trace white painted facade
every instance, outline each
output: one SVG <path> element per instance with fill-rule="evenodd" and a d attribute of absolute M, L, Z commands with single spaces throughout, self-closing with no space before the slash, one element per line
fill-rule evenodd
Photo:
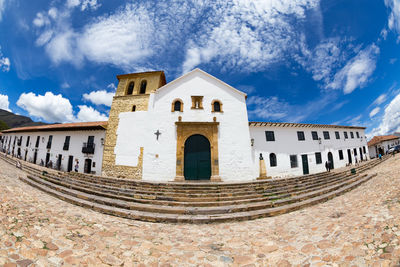
<path fill-rule="evenodd" d="M 84 165 L 86 159 L 91 159 L 91 173 L 96 174 L 101 174 L 103 151 L 103 145 L 105 134 L 105 130 L 79 130 L 69 131 L 65 130 L 63 131 L 36 131 L 3 133 L 3 138 L 2 151 L 14 156 L 33 163 L 35 151 L 37 151 L 37 155 L 36 164 L 46 163 L 47 154 L 49 153 L 49 159 L 52 163 L 52 167 L 56 168 L 59 155 L 61 155 L 61 163 L 60 170 L 67 172 L 69 156 L 73 156 L 73 171 L 76 164 L 76 160 L 78 160 L 78 172 L 84 173 Z M 94 154 L 86 154 L 82 153 L 83 143 L 87 143 L 88 139 L 88 136 L 94 136 L 94 144 L 95 142 Z M 64 150 L 64 145 L 66 136 L 70 136 L 70 141 L 68 150 Z M 50 149 L 47 148 L 49 136 L 53 136 Z M 38 136 L 39 138 L 38 148 L 36 148 L 36 143 Z M 21 145 L 18 145 L 18 141 L 21 137 L 22 139 Z M 30 137 L 27 145 L 28 135 Z"/>
<path fill-rule="evenodd" d="M 117 133 L 118 137 L 115 152 L 117 165 L 137 166 L 140 147 L 144 147 L 143 170 L 143 180 L 171 181 L 176 177 L 176 157 L 177 141 L 176 124 L 180 115 L 183 122 L 213 122 L 214 116 L 219 124 L 218 134 L 219 172 L 222 181 L 242 181 L 255 179 L 254 174 L 249 132 L 247 111 L 245 99 L 246 95 L 209 75 L 201 71 L 194 71 L 158 89 L 155 93 L 150 95 L 148 111 L 141 111 L 121 113 Z M 191 96 L 203 96 L 203 109 L 191 109 L 192 103 Z M 171 105 L 176 98 L 183 101 L 183 112 L 171 112 Z M 219 100 L 222 104 L 222 112 L 212 112 L 212 100 Z M 157 141 L 155 133 L 158 129 L 161 133 Z"/>
<path fill-rule="evenodd" d="M 316 125 L 310 125 L 293 124 L 285 126 L 250 126 L 250 134 L 252 139 L 254 139 L 254 144 L 252 148 L 255 160 L 253 167 L 255 170 L 254 175 L 259 174 L 259 156 L 262 152 L 267 171 L 267 176 L 278 177 L 283 177 L 303 175 L 303 168 L 302 155 L 307 155 L 309 174 L 326 171 L 325 164 L 328 160 L 328 153 L 331 152 L 333 159 L 333 167 L 338 168 L 346 166 L 349 162 L 349 154 L 351 159 L 352 164 L 354 164 L 356 156 L 359 163 L 362 154 L 362 160 L 369 159 L 367 143 L 365 136 L 364 129 L 360 128 L 358 129 L 334 126 L 329 128 L 329 126 L 319 127 Z M 275 141 L 266 141 L 266 131 L 271 131 L 274 133 Z M 297 159 L 297 167 L 291 167 L 290 155 L 295 155 Z M 276 155 L 276 166 L 271 166 L 270 157 L 271 152 Z M 306 140 L 298 140 L 297 132 L 303 132 Z M 316 163 L 316 152 L 321 153 L 321 163 Z M 312 131 L 317 132 L 318 140 L 313 140 Z M 325 139 L 323 132 L 329 132 L 329 139 Z M 338 150 L 342 151 L 343 158 L 341 159 Z M 347 132 L 348 138 L 344 138 L 344 132 Z M 339 139 L 337 139 L 335 131 L 339 133 Z M 351 132 L 353 132 L 353 138 L 351 138 Z M 350 154 L 347 153 L 350 149 Z M 356 155 L 354 150 L 356 148 Z"/>
<path fill-rule="evenodd" d="M 307 125 L 296 124 L 296 127 L 269 127 L 249 126 L 246 104 L 244 94 L 215 78 L 199 70 L 195 70 L 162 87 L 150 96 L 148 111 L 125 112 L 120 114 L 115 151 L 117 165 L 137 166 L 141 146 L 144 148 L 143 167 L 143 180 L 168 181 L 173 181 L 176 175 L 177 132 L 175 123 L 180 119 L 184 122 L 212 122 L 214 116 L 219 124 L 218 128 L 219 175 L 223 181 L 248 181 L 256 179 L 259 175 L 259 154 L 263 153 L 268 176 L 279 177 L 302 175 L 303 171 L 301 156 L 306 154 L 308 158 L 309 173 L 315 173 L 325 171 L 325 164 L 328 152 L 332 152 L 334 168 L 345 167 L 349 162 L 349 156 L 347 150 L 350 150 L 350 157 L 353 164 L 357 161 L 368 159 L 368 150 L 364 128 L 332 126 L 331 128 L 311 128 Z M 191 96 L 203 96 L 203 110 L 191 109 L 192 103 Z M 171 105 L 177 98 L 183 101 L 183 112 L 171 112 Z M 223 105 L 222 113 L 212 111 L 211 102 L 218 99 Z M 266 142 L 265 131 L 275 131 L 275 142 Z M 277 167 L 270 167 L 269 153 L 275 153 L 277 157 Z M 290 155 L 297 155 L 297 168 L 291 168 Z M 297 141 L 297 131 L 304 131 L 306 141 Z M 316 165 L 315 152 L 321 152 L 322 163 Z M 312 140 L 311 131 L 317 131 L 321 141 Z M 323 131 L 329 131 L 330 140 L 324 140 Z M 343 151 L 343 159 L 339 159 L 339 150 Z M 335 131 L 340 133 L 340 139 L 336 139 Z M 155 134 L 158 130 L 161 134 L 158 139 Z M 344 131 L 348 133 L 348 138 L 344 138 Z M 352 138 L 350 132 L 354 132 Z"/>

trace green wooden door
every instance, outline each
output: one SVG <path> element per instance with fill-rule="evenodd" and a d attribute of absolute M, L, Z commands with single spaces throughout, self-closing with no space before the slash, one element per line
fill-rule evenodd
<path fill-rule="evenodd" d="M 309 174 L 309 170 L 308 159 L 307 155 L 302 155 L 302 160 L 303 170 L 303 174 L 305 175 Z"/>
<path fill-rule="evenodd" d="M 201 135 L 193 135 L 187 139 L 185 143 L 184 156 L 184 175 L 186 180 L 209 180 L 211 175 L 211 161 L 210 144 L 207 138 Z"/>
<path fill-rule="evenodd" d="M 328 160 L 330 163 L 330 169 L 334 169 L 334 165 L 333 156 L 331 152 L 328 152 Z"/>

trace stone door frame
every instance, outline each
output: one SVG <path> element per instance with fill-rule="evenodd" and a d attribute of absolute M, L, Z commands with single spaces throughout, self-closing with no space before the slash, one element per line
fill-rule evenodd
<path fill-rule="evenodd" d="M 174 180 L 180 182 L 185 181 L 184 172 L 184 153 L 185 143 L 188 138 L 193 135 L 197 134 L 202 135 L 207 138 L 210 143 L 211 161 L 211 173 L 210 182 L 216 182 L 221 181 L 219 174 L 218 144 L 218 128 L 219 122 L 185 122 L 179 121 L 175 122 L 176 126 L 177 136 L 176 165 L 176 176 Z"/>

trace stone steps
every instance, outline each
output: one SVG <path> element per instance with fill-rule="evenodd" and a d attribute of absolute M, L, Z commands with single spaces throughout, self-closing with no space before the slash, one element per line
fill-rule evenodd
<path fill-rule="evenodd" d="M 48 174 L 44 178 L 50 180 L 63 186 L 67 183 L 71 186 L 81 188 L 87 192 L 98 190 L 115 195 L 120 195 L 129 197 L 134 196 L 135 198 L 144 200 L 148 199 L 155 200 L 153 199 L 172 201 L 178 201 L 182 202 L 189 201 L 193 202 L 193 200 L 206 202 L 213 201 L 231 201 L 244 200 L 259 197 L 268 197 L 271 199 L 279 199 L 283 197 L 288 197 L 296 191 L 310 191 L 317 187 L 339 182 L 348 176 L 342 177 L 338 174 L 327 177 L 323 180 L 317 181 L 310 181 L 283 189 L 272 191 L 269 189 L 263 191 L 253 192 L 249 192 L 245 191 L 245 196 L 241 191 L 239 194 L 236 192 L 231 192 L 220 194 L 204 193 L 200 195 L 176 193 L 173 191 L 168 193 L 164 192 L 139 192 L 135 190 L 126 189 L 122 189 L 105 185 L 94 184 L 72 179 L 69 177 L 61 177 Z M 243 190 L 248 190 L 245 186 Z M 141 203 L 145 201 L 137 201 Z"/>
<path fill-rule="evenodd" d="M 158 213 L 153 210 L 149 212 L 145 211 L 132 210 L 98 203 L 70 195 L 48 187 L 27 178 L 20 177 L 21 180 L 41 190 L 58 198 L 77 205 L 95 210 L 107 214 L 132 219 L 155 222 L 186 223 L 206 223 L 247 220 L 273 216 L 289 212 L 320 203 L 342 194 L 356 187 L 374 177 L 376 175 L 369 175 L 355 181 L 354 182 L 325 194 L 305 199 L 300 199 L 299 201 L 286 205 L 255 210 L 247 211 L 249 210 L 232 213 L 227 210 L 220 210 L 224 213 L 203 215 L 201 214 Z"/>
<path fill-rule="evenodd" d="M 350 190 L 367 181 L 375 175 L 359 175 L 364 171 L 373 167 L 387 159 L 371 161 L 364 165 L 355 167 L 357 174 L 352 174 L 348 171 L 323 173 L 291 178 L 235 183 L 163 183 L 126 180 L 88 175 L 55 171 L 20 161 L 24 171 L 28 173 L 27 177 L 19 177 L 23 182 L 68 202 L 108 214 L 127 218 L 153 222 L 192 223 L 204 223 L 245 220 L 272 216 L 288 212 L 325 201 Z M 16 160 L 0 153 L 0 158 L 15 166 Z"/>
<path fill-rule="evenodd" d="M 140 195 L 128 190 L 124 190 L 109 187 L 107 188 L 92 184 L 92 185 L 77 183 L 68 179 L 64 179 L 46 176 L 37 177 L 45 180 L 51 183 L 86 193 L 90 193 L 98 196 L 109 197 L 140 203 L 155 203 L 161 205 L 168 205 L 172 206 L 176 205 L 187 206 L 219 206 L 233 204 L 239 204 L 255 202 L 268 200 L 271 201 L 276 201 L 283 198 L 287 198 L 296 195 L 310 192 L 321 189 L 327 186 L 333 185 L 344 182 L 347 179 L 354 177 L 354 175 L 349 175 L 345 177 L 338 177 L 334 180 L 319 182 L 321 183 L 308 184 L 301 187 L 297 187 L 290 190 L 286 190 L 275 194 L 263 193 L 254 194 L 249 194 L 245 196 L 215 197 L 192 198 L 192 197 L 154 195 L 150 194 L 146 195 Z"/>

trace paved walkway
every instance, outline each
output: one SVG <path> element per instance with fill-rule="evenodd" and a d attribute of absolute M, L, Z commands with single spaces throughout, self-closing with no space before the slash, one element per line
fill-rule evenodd
<path fill-rule="evenodd" d="M 395 158 L 391 158 L 368 172 L 377 172 L 378 176 L 354 190 L 325 203 L 280 216 L 244 222 L 203 225 L 146 223 L 113 217 L 72 205 L 50 196 L 19 181 L 17 177 L 26 174 L 0 159 L 0 265 L 11 266 L 69 266 L 77 265 L 86 266 L 265 266 L 393 266 L 399 263 L 400 257 L 400 158 L 398 153 Z"/>

